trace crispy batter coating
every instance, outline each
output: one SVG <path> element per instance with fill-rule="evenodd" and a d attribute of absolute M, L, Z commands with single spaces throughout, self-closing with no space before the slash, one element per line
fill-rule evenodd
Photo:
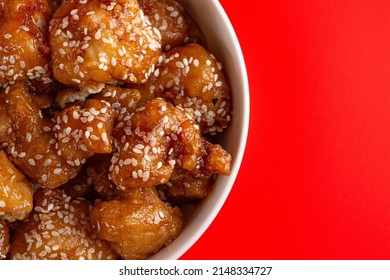
<path fill-rule="evenodd" d="M 198 200 L 206 197 L 214 182 L 215 177 L 210 173 L 203 173 L 199 175 L 195 176 L 190 172 L 181 168 L 175 168 L 171 177 L 169 181 L 164 185 L 159 186 L 158 190 L 163 192 L 166 200 L 172 203 L 181 203 Z"/>
<path fill-rule="evenodd" d="M 139 0 L 140 7 L 148 18 L 153 26 L 157 28 L 161 33 L 161 43 L 163 51 L 168 51 L 173 48 L 177 47 L 186 43 L 196 42 L 200 44 L 204 44 L 205 40 L 197 25 L 187 13 L 181 4 L 175 0 Z"/>
<path fill-rule="evenodd" d="M 50 64 L 50 50 L 45 35 L 49 21 L 50 8 L 46 0 L 23 0 L 19 1 L 9 0 L 4 0 L 0 2 L 0 87 L 16 81 L 27 80 L 37 80 L 41 83 L 52 83 Z"/>
<path fill-rule="evenodd" d="M 97 238 L 95 234 L 91 231 L 89 221 L 89 209 L 91 206 L 89 202 L 79 199 L 73 199 L 65 194 L 63 190 L 57 189 L 52 190 L 40 190 L 34 196 L 35 207 L 28 220 L 25 221 L 16 228 L 10 250 L 10 259 L 46 259 L 50 260 L 67 259 L 73 260 L 80 259 L 114 259 L 117 257 L 115 253 L 106 242 Z"/>
<path fill-rule="evenodd" d="M 177 159 L 179 159 L 179 164 L 187 168 L 195 168 L 197 163 L 197 158 L 203 155 L 202 142 L 200 132 L 190 117 L 186 115 L 184 111 L 167 104 L 163 99 L 158 98 L 146 103 L 145 106 L 139 108 L 132 114 L 125 117 L 117 126 L 117 131 L 114 136 L 118 139 L 117 144 L 117 150 L 112 159 L 112 164 L 110 168 L 110 178 L 117 186 L 121 190 L 126 190 L 129 188 L 150 187 L 166 183 L 169 179 L 171 175 Z"/>
<path fill-rule="evenodd" d="M 154 188 L 143 188 L 139 189 L 135 189 L 123 196 L 114 198 L 108 201 L 96 203 L 91 212 L 91 223 L 99 237 L 112 243 L 112 246 L 121 257 L 125 259 L 145 259 L 150 255 L 156 252 L 173 241 L 181 232 L 183 225 L 183 219 L 179 208 L 173 207 L 159 199 L 157 192 Z"/>
<path fill-rule="evenodd" d="M 66 182 L 70 179 L 76 176 L 81 167 L 77 166 L 72 166 L 60 155 L 60 151 L 56 148 L 58 144 L 52 131 L 53 123 L 48 119 L 43 116 L 41 111 L 34 103 L 28 90 L 25 84 L 21 83 L 17 83 L 0 93 L 0 142 L 14 164 L 26 175 L 43 187 L 48 188 L 55 188 Z"/>
<path fill-rule="evenodd" d="M 141 94 L 139 90 L 135 89 L 115 87 L 113 86 L 107 86 L 95 97 L 98 99 L 107 101 L 111 106 L 114 112 L 115 125 L 123 120 L 123 117 L 133 112 L 137 107 L 141 99 Z"/>
<path fill-rule="evenodd" d="M 156 69 L 148 81 L 143 87 L 143 91 L 146 91 L 148 95 L 159 97 L 163 97 L 177 106 L 185 108 L 193 113 L 196 121 L 199 125 L 203 134 L 214 134 L 221 131 L 227 127 L 231 119 L 231 96 L 230 87 L 224 76 L 222 69 L 222 64 L 216 60 L 214 56 L 208 52 L 205 48 L 197 44 L 192 44 L 176 48 L 167 53 L 160 65 Z"/>
<path fill-rule="evenodd" d="M 188 34 L 188 29 L 187 24 L 185 20 L 185 10 L 177 1 L 173 0 L 139 0 L 140 7 L 148 18 L 153 26 L 159 30 L 161 34 L 161 43 L 163 51 L 168 51 L 172 48 L 176 47 L 185 43 L 189 39 Z"/>
<path fill-rule="evenodd" d="M 5 259 L 9 250 L 10 245 L 9 240 L 10 242 L 10 237 L 9 230 L 8 226 L 4 220 L 0 218 L 0 260 Z"/>
<path fill-rule="evenodd" d="M 0 151 L 0 217 L 12 222 L 19 219 L 20 220 L 26 218 L 32 209 L 33 205 L 33 192 L 32 187 L 25 177 L 9 160 L 6 154 L 2 151 Z"/>
<path fill-rule="evenodd" d="M 111 164 L 111 160 L 112 154 L 103 155 L 97 154 L 88 160 L 86 164 L 86 170 L 88 181 L 93 187 L 95 192 L 99 198 L 106 200 L 114 196 L 116 188 L 114 183 L 108 178 L 109 171 L 108 171 Z"/>
<path fill-rule="evenodd" d="M 126 191 L 132 188 L 156 186 L 168 182 L 175 166 L 188 170 L 194 174 L 205 172 L 217 173 L 225 175 L 230 174 L 230 166 L 231 156 L 218 145 L 213 145 L 202 138 L 198 125 L 194 121 L 191 115 L 187 114 L 184 109 L 170 105 L 161 98 L 156 98 L 139 108 L 132 114 L 127 116 L 117 125 L 115 134 L 117 151 L 112 158 L 112 164 L 110 168 L 110 178 L 117 186 L 119 190 Z"/>
<path fill-rule="evenodd" d="M 160 53 L 161 45 L 160 33 L 157 29 L 153 28 L 140 9 L 137 0 L 120 0 L 116 1 L 100 0 L 70 0 L 65 3 L 55 12 L 50 23 L 50 34 L 49 39 L 51 48 L 54 77 L 63 84 L 86 88 L 92 92 L 98 92 L 102 84 L 107 83 L 126 82 L 130 83 L 145 82 L 150 74 L 154 69 L 154 65 Z"/>
<path fill-rule="evenodd" d="M 114 121 L 111 106 L 108 102 L 95 99 L 88 99 L 83 109 L 78 106 L 70 106 L 63 110 L 56 118 L 56 124 L 54 127 L 55 136 L 58 141 L 58 148 L 60 153 L 67 161 L 69 165 L 80 166 L 85 163 L 87 159 L 95 153 L 112 153 L 112 144 L 110 138 Z"/>

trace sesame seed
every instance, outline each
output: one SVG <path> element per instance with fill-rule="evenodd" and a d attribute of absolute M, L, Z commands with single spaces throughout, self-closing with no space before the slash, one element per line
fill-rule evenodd
<path fill-rule="evenodd" d="M 26 138 L 27 142 L 31 142 L 32 138 L 32 137 L 31 133 L 27 133 L 26 136 Z"/>
<path fill-rule="evenodd" d="M 35 165 L 35 160 L 31 158 L 27 160 L 29 161 L 28 162 L 31 166 L 35 166 L 36 164 Z"/>
<path fill-rule="evenodd" d="M 99 40 L 101 37 L 101 29 L 98 29 L 98 30 L 95 34 L 94 36 L 96 40 Z"/>
<path fill-rule="evenodd" d="M 12 35 L 7 33 L 7 34 L 4 35 L 5 40 L 6 39 L 8 39 L 12 38 Z"/>
<path fill-rule="evenodd" d="M 180 61 L 177 61 L 176 64 L 177 67 L 180 68 L 184 68 L 184 64 Z"/>
<path fill-rule="evenodd" d="M 57 168 L 55 169 L 54 169 L 53 173 L 57 175 L 61 174 L 62 170 L 62 168 Z"/>

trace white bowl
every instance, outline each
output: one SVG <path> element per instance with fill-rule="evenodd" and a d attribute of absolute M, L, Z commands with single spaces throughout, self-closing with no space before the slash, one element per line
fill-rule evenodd
<path fill-rule="evenodd" d="M 179 0 L 197 23 L 204 34 L 206 38 L 209 51 L 215 55 L 219 61 L 223 63 L 225 73 L 231 85 L 232 91 L 233 116 L 229 128 L 223 132 L 220 143 L 232 156 L 231 176 L 219 176 L 216 181 L 214 189 L 203 202 L 187 223 L 181 235 L 171 244 L 157 253 L 150 257 L 150 259 L 163 259 L 172 260 L 177 259 L 187 251 L 200 237 L 206 230 L 212 222 L 222 207 L 233 185 L 240 167 L 243 156 L 247 138 L 249 122 L 249 91 L 247 74 L 243 55 L 237 38 L 234 30 L 225 12 L 220 4 L 218 0 Z"/>

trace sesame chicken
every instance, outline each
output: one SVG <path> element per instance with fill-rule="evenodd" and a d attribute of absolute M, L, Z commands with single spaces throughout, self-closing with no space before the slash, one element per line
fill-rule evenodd
<path fill-rule="evenodd" d="M 141 100 L 141 94 L 139 90 L 135 89 L 115 87 L 113 86 L 107 86 L 94 98 L 101 100 L 103 100 L 109 103 L 114 113 L 115 121 L 115 125 L 123 120 L 123 117 L 133 112 L 138 106 Z"/>
<path fill-rule="evenodd" d="M 10 259 L 17 259 L 74 260 L 83 259 L 87 260 L 94 259 L 116 259 L 117 255 L 105 241 L 99 239 L 91 229 L 89 222 L 89 212 L 91 205 L 89 202 L 80 198 L 73 199 L 60 189 L 48 190 L 41 189 L 34 195 L 35 207 L 29 218 L 16 228 L 10 250 Z"/>
<path fill-rule="evenodd" d="M 219 173 L 227 176 L 230 172 L 230 155 L 219 146 L 211 144 L 203 139 L 198 126 L 194 121 L 191 115 L 187 114 L 181 107 L 175 107 L 160 98 L 156 98 L 135 110 L 133 114 L 127 116 L 116 126 L 117 130 L 113 135 L 117 140 L 117 151 L 112 158 L 112 164 L 110 168 L 110 179 L 115 183 L 119 190 L 126 191 L 131 188 L 156 186 L 168 182 L 176 165 L 197 175 L 203 172 Z"/>
<path fill-rule="evenodd" d="M 214 182 L 214 176 L 210 173 L 203 173 L 196 176 L 190 172 L 181 168 L 176 167 L 170 179 L 166 184 L 158 186 L 159 192 L 163 192 L 165 200 L 172 203 L 183 203 L 191 201 L 195 201 L 206 197 Z"/>
<path fill-rule="evenodd" d="M 159 30 L 161 34 L 161 43 L 163 51 L 168 51 L 172 48 L 176 47 L 185 43 L 189 39 L 188 34 L 188 29 L 187 24 L 184 17 L 185 11 L 183 7 L 175 0 L 139 0 L 140 7 L 148 18 L 153 26 Z"/>
<path fill-rule="evenodd" d="M 48 118 L 44 117 L 41 110 L 34 104 L 28 89 L 24 83 L 17 83 L 0 92 L 0 133 L 0 142 L 4 150 L 8 155 L 13 163 L 26 175 L 35 182 L 39 183 L 43 188 L 55 188 L 66 182 L 70 179 L 76 176 L 81 167 L 70 165 L 58 149 L 58 144 L 53 131 L 53 124 Z"/>
<path fill-rule="evenodd" d="M 6 259 L 8 251 L 9 251 L 10 243 L 10 237 L 9 230 L 8 226 L 4 220 L 0 218 L 0 260 L 5 259 Z"/>
<path fill-rule="evenodd" d="M 112 164 L 110 168 L 110 178 L 117 186 L 121 190 L 126 190 L 129 188 L 150 187 L 165 183 L 168 181 L 176 164 L 176 159 L 181 155 L 180 164 L 188 168 L 195 168 L 197 158 L 203 154 L 203 148 L 201 144 L 201 136 L 199 130 L 190 117 L 186 115 L 184 111 L 167 104 L 163 99 L 158 98 L 146 103 L 143 107 L 139 107 L 134 113 L 124 118 L 122 122 L 118 123 L 116 127 L 117 131 L 114 136 L 117 140 L 117 150 L 112 159 Z"/>
<path fill-rule="evenodd" d="M 111 106 L 108 102 L 95 99 L 88 99 L 83 109 L 76 105 L 68 107 L 62 111 L 56 118 L 56 124 L 53 129 L 55 137 L 58 141 L 57 146 L 60 153 L 67 161 L 67 163 L 73 166 L 81 166 L 90 157 L 95 153 L 112 153 L 112 144 L 110 138 L 114 120 L 112 114 Z"/>
<path fill-rule="evenodd" d="M 161 201 L 155 188 L 140 188 L 107 201 L 96 203 L 91 212 L 91 223 L 97 234 L 101 239 L 109 241 L 117 253 L 124 259 L 144 259 L 171 243 L 181 232 L 183 225 L 183 218 L 179 208 L 170 206 L 168 203 Z"/>
<path fill-rule="evenodd" d="M 140 9 L 137 0 L 120 0 L 116 1 L 98 0 L 81 1 L 77 0 L 68 0 L 55 13 L 50 22 L 50 33 L 49 40 L 51 49 L 54 77 L 63 84 L 83 88 L 95 93 L 100 91 L 102 85 L 112 83 L 122 82 L 133 83 L 144 83 L 153 71 L 161 50 L 161 42 L 160 33 L 157 29 L 152 27 L 149 21 Z"/>
<path fill-rule="evenodd" d="M 214 56 L 208 52 L 205 48 L 197 44 L 190 44 L 185 46 L 176 48 L 166 53 L 161 62 L 145 85 L 141 85 L 141 91 L 149 96 L 162 97 L 176 105 L 190 111 L 195 117 L 196 122 L 200 127 L 203 134 L 209 134 L 213 135 L 227 127 L 231 119 L 231 96 L 230 87 L 225 78 L 222 68 L 222 64 L 216 60 Z"/>
<path fill-rule="evenodd" d="M 9 160 L 6 154 L 0 150 L 0 219 L 2 218 L 10 222 L 17 220 L 22 220 L 26 218 L 32 209 L 33 205 L 33 192 L 32 185 L 28 182 L 23 173 L 20 172 Z"/>
<path fill-rule="evenodd" d="M 8 0 L 2 0 L 0 4 L 0 87 L 6 88 L 8 84 L 17 81 L 38 81 L 38 85 L 52 83 L 50 64 L 50 51 L 46 35 L 49 19 L 50 9 L 46 0 L 24 0 L 20 1 Z"/>

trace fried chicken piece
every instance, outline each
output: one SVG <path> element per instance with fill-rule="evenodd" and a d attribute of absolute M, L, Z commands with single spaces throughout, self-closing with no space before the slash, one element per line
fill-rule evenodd
<path fill-rule="evenodd" d="M 85 200 L 79 199 L 73 199 L 65 194 L 62 189 L 46 190 L 40 189 L 34 196 L 35 207 L 28 220 L 17 226 L 10 249 L 10 259 L 43 259 L 52 260 L 67 259 L 71 260 L 82 259 L 114 259 L 118 256 L 105 241 L 98 239 L 96 235 L 91 230 L 89 222 L 89 213 L 90 203 Z"/>
<path fill-rule="evenodd" d="M 115 87 L 113 86 L 107 86 L 95 97 L 98 99 L 107 101 L 111 106 L 114 112 L 115 121 L 115 125 L 123 120 L 123 117 L 133 112 L 137 107 L 141 99 L 141 94 L 139 90 L 135 89 Z"/>
<path fill-rule="evenodd" d="M 157 192 L 154 188 L 142 188 L 133 190 L 127 194 L 112 199 L 108 201 L 96 203 L 91 212 L 91 224 L 100 238 L 111 242 L 112 246 L 121 257 L 125 259 L 145 259 L 152 254 L 171 243 L 181 232 L 183 225 L 183 218 L 179 207 L 173 207 L 159 199 Z"/>
<path fill-rule="evenodd" d="M 199 125 L 203 134 L 214 134 L 221 131 L 227 127 L 231 119 L 231 96 L 230 87 L 224 76 L 222 69 L 222 64 L 217 61 L 214 56 L 201 46 L 197 44 L 192 44 L 174 49 L 167 53 L 164 59 L 145 85 L 141 86 L 141 90 L 150 96 L 162 97 L 176 105 L 185 108 L 194 114 L 196 121 Z"/>
<path fill-rule="evenodd" d="M 201 136 L 199 130 L 190 117 L 186 115 L 184 111 L 167 104 L 163 99 L 158 98 L 146 103 L 145 106 L 137 108 L 134 113 L 124 118 L 122 122 L 118 123 L 116 135 L 114 135 L 117 140 L 117 150 L 112 159 L 112 165 L 110 168 L 110 178 L 117 186 L 122 191 L 129 188 L 150 187 L 166 183 L 169 179 L 178 158 L 178 164 L 188 169 L 196 168 L 197 158 L 203 155 L 204 152 L 201 143 Z"/>
<path fill-rule="evenodd" d="M 49 21 L 50 8 L 46 0 L 23 0 L 19 1 L 9 0 L 3 0 L 0 4 L 0 87 L 6 87 L 8 83 L 12 83 L 16 81 L 37 80 L 41 84 L 52 83 L 50 64 L 50 50 L 45 35 Z"/>
<path fill-rule="evenodd" d="M 26 218 L 32 209 L 33 205 L 33 190 L 31 185 L 24 176 L 9 160 L 6 154 L 2 151 L 0 151 L 0 217 L 12 222 L 16 220 L 21 220 Z"/>
<path fill-rule="evenodd" d="M 95 99 L 88 99 L 83 109 L 78 106 L 70 106 L 63 110 L 56 118 L 56 124 L 54 128 L 55 137 L 58 141 L 59 154 L 63 156 L 70 165 L 81 166 L 90 157 L 95 153 L 112 153 L 112 144 L 110 138 L 114 121 L 111 106 L 108 102 Z"/>
<path fill-rule="evenodd" d="M 158 190 L 163 192 L 166 200 L 172 203 L 181 203 L 191 201 L 195 201 L 206 197 L 214 182 L 216 178 L 210 173 L 203 173 L 199 175 L 195 176 L 190 172 L 186 170 L 179 168 L 175 168 L 171 177 L 169 181 L 164 185 L 159 186 Z"/>
<path fill-rule="evenodd" d="M 191 115 L 187 114 L 184 109 L 170 105 L 161 98 L 156 98 L 139 108 L 132 114 L 124 118 L 122 122 L 118 123 L 115 135 L 117 151 L 112 158 L 112 164 L 110 168 L 110 178 L 121 191 L 127 191 L 132 188 L 156 186 L 168 182 L 176 165 L 195 174 L 203 172 L 217 173 L 226 175 L 230 173 L 230 155 L 219 146 L 210 144 L 202 138 L 199 128 L 195 123 Z M 217 159 L 220 154 L 221 160 Z"/>
<path fill-rule="evenodd" d="M 10 238 L 9 230 L 8 226 L 4 220 L 0 218 L 0 260 L 5 259 L 6 259 L 8 251 L 9 251 L 10 243 L 9 244 Z"/>
<path fill-rule="evenodd" d="M 163 51 L 168 51 L 172 48 L 184 44 L 187 39 L 188 41 L 188 29 L 187 24 L 184 17 L 185 13 L 184 9 L 177 1 L 173 0 L 139 0 L 140 7 L 148 18 L 153 26 L 159 30 L 161 34 L 161 43 Z"/>
<path fill-rule="evenodd" d="M 111 160 L 112 154 L 102 155 L 97 154 L 88 160 L 86 164 L 86 172 L 88 177 L 88 181 L 93 185 L 93 188 L 98 197 L 102 199 L 107 200 L 113 196 L 114 196 L 116 188 L 115 184 L 108 178 L 109 168 L 111 164 Z"/>
<path fill-rule="evenodd" d="M 43 116 L 42 112 L 33 101 L 27 87 L 24 83 L 16 83 L 0 93 L 0 142 L 13 163 L 26 175 L 45 188 L 54 188 L 61 185 L 77 175 L 81 167 L 70 165 L 57 148 L 58 144 L 52 130 L 53 124 L 50 120 Z"/>
<path fill-rule="evenodd" d="M 168 51 L 173 48 L 177 47 L 186 43 L 196 42 L 204 45 L 205 40 L 197 25 L 187 13 L 181 4 L 175 0 L 139 0 L 140 7 L 148 18 L 153 26 L 161 32 L 161 43 L 163 51 Z"/>
<path fill-rule="evenodd" d="M 50 34 L 49 39 L 51 48 L 54 77 L 63 84 L 76 86 L 80 88 L 85 88 L 90 92 L 96 93 L 102 88 L 102 84 L 122 82 L 133 83 L 144 83 L 154 69 L 154 65 L 160 55 L 161 43 L 159 30 L 153 28 L 140 9 L 137 0 L 120 0 L 116 1 L 100 0 L 81 1 L 77 0 L 68 0 L 55 13 L 50 23 Z"/>

